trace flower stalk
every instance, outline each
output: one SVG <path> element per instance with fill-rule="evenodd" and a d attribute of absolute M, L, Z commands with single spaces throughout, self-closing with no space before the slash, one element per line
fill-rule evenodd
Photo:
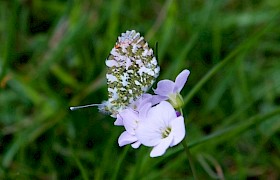
<path fill-rule="evenodd" d="M 184 138 L 186 139 L 182 141 L 182 144 L 186 153 L 187 157 L 188 158 L 192 173 L 193 173 L 193 176 L 195 180 L 199 180 L 198 179 L 196 171 L 194 164 L 193 158 L 187 145 L 186 138 Z"/>
<path fill-rule="evenodd" d="M 194 164 L 193 158 L 187 145 L 187 138 L 186 136 L 182 142 L 182 144 L 186 153 L 191 169 L 193 176 L 195 180 L 199 180 L 198 179 L 196 171 Z M 183 117 L 183 113 L 182 108 L 179 108 L 179 111 Z"/>

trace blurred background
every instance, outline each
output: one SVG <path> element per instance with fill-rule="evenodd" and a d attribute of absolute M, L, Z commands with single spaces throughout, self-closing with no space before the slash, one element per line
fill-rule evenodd
<path fill-rule="evenodd" d="M 128 1 L 116 0 L 47 0 L 0 0 L 0 179 L 188 179 L 192 179 L 192 174 L 185 154 L 181 145 L 169 149 L 165 155 L 159 158 L 149 158 L 150 148 L 142 147 L 136 150 L 129 146 L 118 148 L 117 139 L 124 128 L 113 126 L 114 119 L 98 112 L 97 108 L 91 108 L 74 111 L 69 111 L 69 106 L 97 103 L 107 99 L 106 72 L 105 60 L 113 47 L 118 36 L 123 32 L 134 29 L 140 32 L 153 48 L 158 41 L 158 54 L 161 71 L 158 80 L 166 78 L 174 80 L 178 73 L 187 68 L 192 72 L 182 93 L 186 104 L 183 110 L 187 128 L 187 139 L 193 155 L 199 179 L 268 179 L 275 180 L 280 178 L 280 161 L 279 157 L 280 147 L 280 58 L 280 0 L 249 0 L 245 1 L 231 0 L 200 0 L 196 1 L 162 0 L 149 1 L 145 0 Z"/>

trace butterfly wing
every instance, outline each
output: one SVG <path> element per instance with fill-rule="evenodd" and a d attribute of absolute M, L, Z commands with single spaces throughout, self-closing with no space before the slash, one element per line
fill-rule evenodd
<path fill-rule="evenodd" d="M 108 90 L 108 101 L 103 102 L 103 106 L 99 108 L 103 112 L 111 114 L 113 117 L 119 112 L 130 104 L 149 89 L 155 81 L 159 74 L 160 69 L 158 65 L 157 60 L 153 53 L 153 49 L 149 48 L 148 44 L 140 34 L 134 30 L 131 30 L 121 34 L 118 39 L 114 47 L 111 51 L 110 54 L 106 60 L 107 72 L 106 76 L 107 80 Z"/>

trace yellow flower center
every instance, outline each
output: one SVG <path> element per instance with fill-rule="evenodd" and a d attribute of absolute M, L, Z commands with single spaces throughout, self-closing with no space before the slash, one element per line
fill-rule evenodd
<path fill-rule="evenodd" d="M 170 126 L 169 128 L 168 126 L 162 133 L 162 138 L 164 138 L 168 137 L 169 133 L 170 135 L 171 130 Z"/>

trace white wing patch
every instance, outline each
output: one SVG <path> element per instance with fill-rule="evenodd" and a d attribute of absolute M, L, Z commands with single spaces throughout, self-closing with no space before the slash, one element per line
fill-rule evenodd
<path fill-rule="evenodd" d="M 140 34 L 134 30 L 131 30 L 121 34 L 118 39 L 114 47 L 111 51 L 105 63 L 107 67 L 107 74 L 106 74 L 108 89 L 108 100 L 104 102 L 99 108 L 103 112 L 111 114 L 114 118 L 118 112 L 125 108 L 139 97 L 149 89 L 155 81 L 159 74 L 160 68 L 158 65 L 156 58 L 153 54 L 153 50 L 149 48 L 148 44 Z"/>

